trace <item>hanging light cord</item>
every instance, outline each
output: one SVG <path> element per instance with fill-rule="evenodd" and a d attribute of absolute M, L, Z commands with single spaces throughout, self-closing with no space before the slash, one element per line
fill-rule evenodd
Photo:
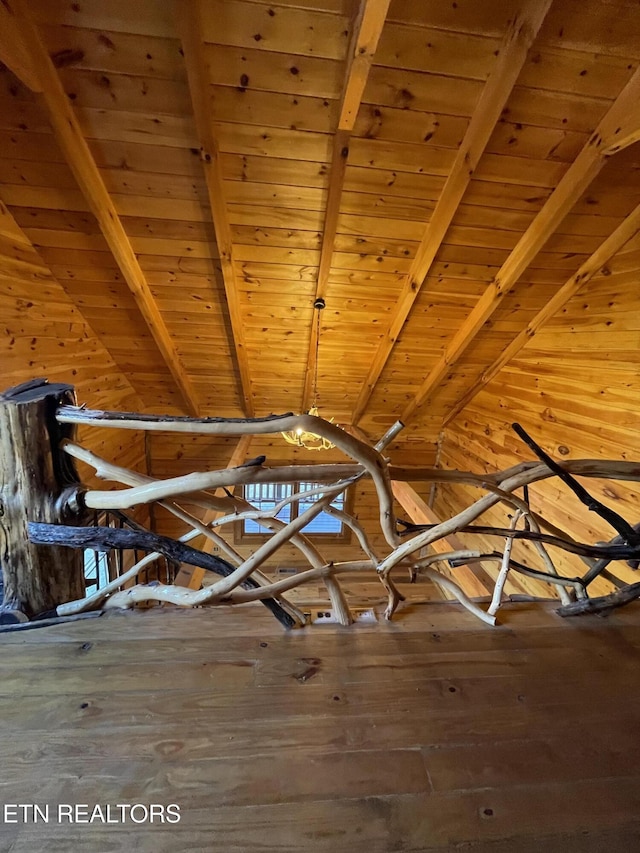
<path fill-rule="evenodd" d="M 325 307 L 325 303 L 323 299 L 319 298 L 314 303 L 314 308 L 316 311 L 316 332 L 315 355 L 313 383 L 312 406 L 314 408 L 318 408 L 318 390 L 318 369 L 319 353 L 320 331 L 320 316 L 321 310 Z"/>
<path fill-rule="evenodd" d="M 330 440 L 299 428 L 281 434 L 288 443 L 310 450 L 327 450 L 333 448 L 334 444 Z M 307 413 L 318 417 L 318 374 L 320 331 L 320 313 L 325 307 L 325 300 L 319 296 L 314 302 L 314 308 L 316 312 L 316 321 L 315 362 L 313 371 L 312 388 L 312 404 Z M 328 421 L 333 424 L 333 417 Z"/>

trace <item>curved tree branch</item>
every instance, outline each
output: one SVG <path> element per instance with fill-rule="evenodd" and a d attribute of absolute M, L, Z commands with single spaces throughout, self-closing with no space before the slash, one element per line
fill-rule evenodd
<path fill-rule="evenodd" d="M 134 549 L 160 553 L 169 559 L 194 565 L 222 576 L 225 580 L 234 576 L 237 570 L 223 559 L 201 552 L 175 540 L 146 531 L 119 529 L 108 527 L 77 527 L 33 522 L 29 522 L 28 528 L 29 538 L 34 544 L 47 545 L 55 544 L 78 549 L 90 548 L 101 551 L 116 549 Z M 268 599 L 263 602 L 286 628 L 292 628 L 295 622 L 276 600 Z M 247 575 L 239 583 L 245 583 L 247 588 L 258 588 L 258 583 Z M 209 587 L 198 592 L 206 592 Z"/>
<path fill-rule="evenodd" d="M 285 415 L 251 419 L 198 418 L 177 418 L 91 410 L 67 406 L 57 409 L 56 418 L 61 423 L 73 423 L 106 427 L 116 427 L 129 429 L 201 433 L 222 436 L 252 434 L 270 434 L 300 429 L 326 438 L 339 449 L 362 465 L 374 482 L 380 507 L 380 524 L 389 545 L 395 547 L 398 542 L 395 527 L 391 486 L 388 467 L 381 453 L 330 422 L 312 415 Z M 204 475 L 189 475 L 196 484 L 191 490 L 216 487 L 249 481 L 236 472 L 236 481 L 214 476 L 223 472 L 212 472 L 213 481 L 208 485 L 202 485 Z M 89 500 L 96 501 L 98 497 L 89 492 L 85 497 L 88 506 L 96 508 L 123 508 L 159 498 L 148 493 L 136 494 L 132 503 L 97 507 Z M 185 483 L 179 484 L 174 482 L 167 492 L 160 486 L 158 493 L 163 498 L 187 491 Z M 237 472 L 241 469 L 227 469 Z M 111 500 L 105 496 L 102 500 Z M 187 478 L 172 478 L 176 480 Z"/>
<path fill-rule="evenodd" d="M 587 508 L 597 514 L 611 525 L 627 544 L 640 546 L 640 536 L 624 518 L 591 495 L 584 487 L 559 464 L 548 455 L 528 434 L 520 424 L 513 422 L 512 427 L 516 433 L 547 466 L 554 473 L 567 485 Z"/>

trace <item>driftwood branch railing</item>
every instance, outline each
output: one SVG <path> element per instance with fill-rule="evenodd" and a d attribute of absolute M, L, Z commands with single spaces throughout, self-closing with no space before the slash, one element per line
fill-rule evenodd
<path fill-rule="evenodd" d="M 349 624 L 353 618 L 339 578 L 345 573 L 375 570 L 388 596 L 385 617 L 391 618 L 402 598 L 391 575 L 396 568 L 404 567 L 413 579 L 420 572 L 451 592 L 470 613 L 493 625 L 511 570 L 550 584 L 559 591 L 562 616 L 609 609 L 640 596 L 640 584 L 633 584 L 606 597 L 589 598 L 589 586 L 615 560 L 625 560 L 636 569 L 640 560 L 640 530 L 594 499 L 572 475 L 640 481 L 640 463 L 577 459 L 559 464 L 548 458 L 519 425 L 513 427 L 539 458 L 489 476 L 427 468 L 401 468 L 391 465 L 382 452 L 403 426 L 398 422 L 373 446 L 316 416 L 287 414 L 251 419 L 169 417 L 86 410 L 73 405 L 73 389 L 39 380 L 6 392 L 0 399 L 0 416 L 4 440 L 0 528 L 3 534 L 2 565 L 5 595 L 2 611 L 9 620 L 34 618 L 53 609 L 63 619 L 101 608 L 128 608 L 142 602 L 168 602 L 179 606 L 232 605 L 261 600 L 287 628 L 304 624 L 304 615 L 285 597 L 288 591 L 311 581 L 324 581 L 338 622 Z M 158 480 L 108 462 L 75 442 L 75 429 L 80 425 L 125 429 L 199 433 L 221 436 L 272 434 L 299 428 L 326 438 L 353 460 L 345 464 L 267 467 L 262 456 L 236 467 Z M 618 535 L 606 544 L 579 543 L 529 509 L 527 486 L 550 477 L 559 477 L 594 511 L 612 525 Z M 464 511 L 436 525 L 416 525 L 394 518 L 392 480 L 470 483 L 488 492 Z M 143 529 L 121 530 L 85 524 L 89 510 L 120 510 L 156 501 L 191 527 L 178 542 Z M 371 478 L 378 498 L 380 527 L 387 544 L 387 553 L 378 557 L 356 518 L 330 505 L 350 486 L 363 477 Z M 303 531 L 322 510 L 336 514 L 353 531 L 364 558 L 341 563 L 327 561 Z M 146 552 L 144 557 L 100 589 L 84 597 L 80 555 L 85 548 L 101 551 L 126 547 Z M 479 560 L 497 563 L 494 594 L 487 610 L 469 598 L 460 586 L 433 567 L 440 562 L 451 568 Z M 139 583 L 140 573 L 161 556 L 215 572 L 217 580 L 196 591 L 160 582 Z M 228 490 L 237 484 L 313 482 L 320 485 L 286 498 L 274 510 L 262 511 Z M 423 556 L 426 547 L 457 532 L 495 536 L 503 541 L 502 551 L 459 550 Z M 252 518 L 271 535 L 244 559 L 220 533 L 226 525 Z M 309 567 L 275 583 L 263 571 L 264 566 L 285 543 L 295 546 Z M 577 554 L 587 567 L 581 577 L 560 576 L 546 546 Z M 498 502 L 516 510 L 510 528 L 483 527 L 473 523 Z M 94 468 L 97 476 L 123 487 L 113 490 L 86 489 L 78 480 L 74 465 L 77 458 Z M 514 540 L 531 541 L 541 565 L 526 565 L 511 557 Z M 288 501 L 306 499 L 310 506 L 286 524 L 275 516 Z M 202 534 L 212 540 L 226 556 L 217 558 L 187 544 Z M 183 505 L 217 511 L 218 518 L 206 525 Z M 524 499 L 514 493 L 525 486 Z M 223 497 L 210 490 L 225 488 Z"/>

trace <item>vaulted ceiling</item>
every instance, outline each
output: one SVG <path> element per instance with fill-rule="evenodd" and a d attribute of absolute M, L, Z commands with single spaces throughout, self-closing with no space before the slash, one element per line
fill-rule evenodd
<path fill-rule="evenodd" d="M 434 449 L 442 427 L 551 316 L 637 232 L 640 197 L 640 12 L 635 0 L 461 0 L 429 4 L 418 0 L 77 0 L 0 0 L 0 200 L 149 410 L 230 416 L 306 410 L 311 402 L 317 360 L 320 413 L 378 436 L 397 417 L 408 423 L 403 446 Z M 326 300 L 317 341 L 313 304 L 317 296 Z"/>

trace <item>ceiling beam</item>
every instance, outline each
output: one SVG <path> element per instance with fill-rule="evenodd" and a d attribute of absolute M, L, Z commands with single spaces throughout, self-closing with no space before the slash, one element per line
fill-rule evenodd
<path fill-rule="evenodd" d="M 640 204 L 625 219 L 618 227 L 598 248 L 569 280 L 563 285 L 498 357 L 482 374 L 448 415 L 445 421 L 445 426 L 453 420 L 471 401 L 528 342 L 538 333 L 542 326 L 546 323 L 599 272 L 622 247 L 640 231 Z"/>
<path fill-rule="evenodd" d="M 525 62 L 528 51 L 538 32 L 551 4 L 551 0 L 527 0 L 509 26 L 502 42 L 496 62 L 487 80 L 436 206 L 405 280 L 388 328 L 381 340 L 358 398 L 351 421 L 355 424 L 362 418 L 377 383 L 416 300 L 481 158 Z"/>
<path fill-rule="evenodd" d="M 42 91 L 37 73 L 33 66 L 21 33 L 20 22 L 13 6 L 11 0 L 0 0 L 0 62 L 4 63 L 20 81 L 32 91 L 37 92 Z"/>
<path fill-rule="evenodd" d="M 251 417 L 255 415 L 245 337 L 240 306 L 239 291 L 236 274 L 231 229 L 226 204 L 219 149 L 212 119 L 210 87 L 202 37 L 202 0 L 183 0 L 177 4 L 177 23 L 182 45 L 201 156 L 221 264 L 222 274 L 230 320 L 232 340 L 239 376 L 239 389 L 245 415 Z"/>
<path fill-rule="evenodd" d="M 387 15 L 390 0 L 361 0 L 354 24 L 347 55 L 347 64 L 342 92 L 338 129 L 349 132 L 353 130 L 377 47 Z"/>
<path fill-rule="evenodd" d="M 342 92 L 337 132 L 334 136 L 320 258 L 314 300 L 324 298 L 332 260 L 351 137 L 370 70 L 391 0 L 361 0 L 348 47 L 345 76 Z M 313 382 L 316 370 L 318 324 L 312 322 L 305 374 L 305 380 L 302 403 L 302 411 L 307 411 L 312 402 Z"/>
<path fill-rule="evenodd" d="M 36 76 L 44 105 L 57 142 L 91 211 L 97 220 L 101 231 L 122 274 L 133 295 L 138 308 L 173 378 L 188 412 L 196 416 L 200 413 L 198 401 L 190 379 L 180 361 L 176 348 L 157 305 L 85 139 L 78 122 L 45 46 L 42 41 L 36 27 L 28 17 L 28 3 L 24 0 L 13 0 L 15 8 L 20 11 L 20 32 L 31 67 Z"/>
<path fill-rule="evenodd" d="M 638 88 L 628 85 L 600 124 L 598 131 L 602 139 L 603 152 L 605 156 L 610 156 L 626 148 L 640 140 L 640 99 L 638 95 Z M 632 82 L 637 74 L 632 78 Z"/>
<path fill-rule="evenodd" d="M 416 412 L 434 393 L 446 375 L 461 357 L 533 260 L 603 167 L 607 160 L 612 138 L 618 127 L 624 127 L 624 138 L 631 144 L 638 129 L 634 125 L 635 117 L 640 118 L 638 111 L 633 109 L 640 97 L 640 69 L 638 69 L 625 87 L 536 217 L 524 233 L 499 271 L 451 340 L 414 397 L 402 413 L 401 420 L 405 423 L 415 416 Z"/>

